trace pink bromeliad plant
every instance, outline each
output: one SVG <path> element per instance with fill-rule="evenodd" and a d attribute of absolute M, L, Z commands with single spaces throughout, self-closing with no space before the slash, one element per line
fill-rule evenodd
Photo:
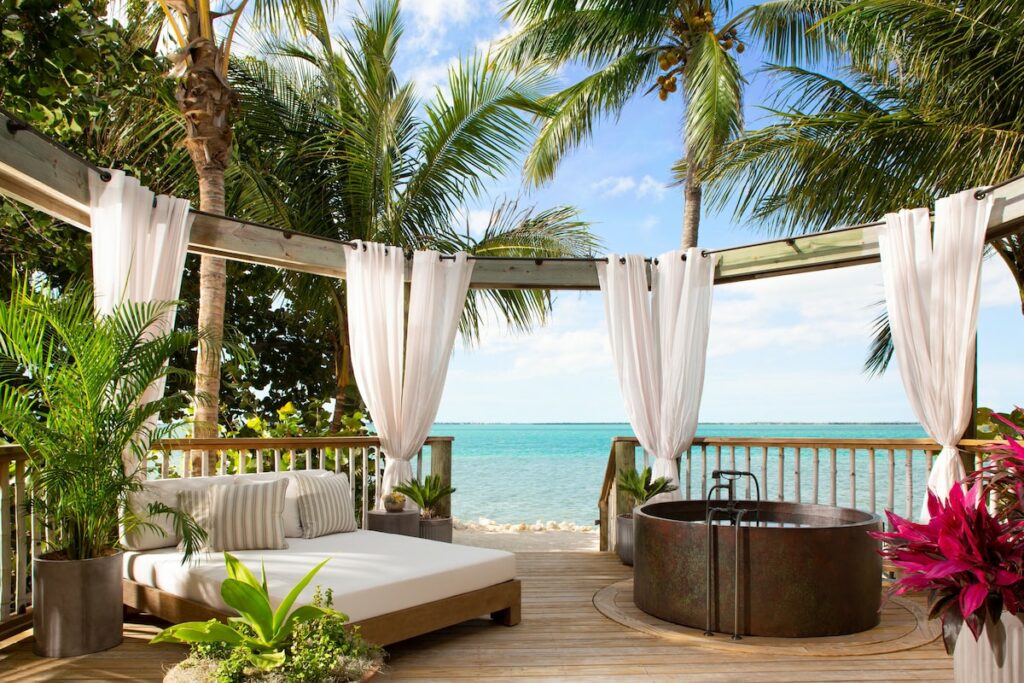
<path fill-rule="evenodd" d="M 962 626 L 965 622 L 976 640 L 987 622 L 998 622 L 1004 609 L 1015 615 L 1024 609 L 1024 523 L 1019 519 L 1001 519 L 989 512 L 984 484 L 978 481 L 965 493 L 959 485 L 952 488 L 948 501 L 942 502 L 933 493 L 928 492 L 929 523 L 916 523 L 887 512 L 892 531 L 871 534 L 883 542 L 882 554 L 905 572 L 895 585 L 891 593 L 899 595 L 909 592 L 929 592 L 930 618 L 941 617 L 946 651 L 951 654 Z"/>

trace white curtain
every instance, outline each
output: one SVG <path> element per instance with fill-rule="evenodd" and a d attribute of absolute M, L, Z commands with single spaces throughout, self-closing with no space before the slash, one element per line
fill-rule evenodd
<path fill-rule="evenodd" d="M 914 413 L 931 438 L 943 447 L 933 464 L 927 487 L 944 500 L 952 487 L 964 478 L 965 472 L 956 447 L 971 419 L 976 332 L 984 238 L 992 205 L 992 194 L 979 201 L 970 190 L 936 201 L 934 235 L 928 209 L 905 210 L 885 216 L 885 225 L 879 232 L 879 245 L 888 313 L 901 378 Z M 926 500 L 921 517 L 929 519 Z"/>
<path fill-rule="evenodd" d="M 90 174 L 90 218 L 92 237 L 92 259 L 96 314 L 106 315 L 125 302 L 171 301 L 178 298 L 192 220 L 189 201 L 162 195 L 156 196 L 136 179 L 125 175 L 122 171 L 110 170 L 111 179 L 105 183 L 95 174 Z M 140 400 L 144 403 L 156 400 L 163 395 L 165 380 L 160 379 L 148 387 Z M 159 322 L 155 333 L 173 329 L 175 314 L 172 309 Z M 134 467 L 138 464 L 130 462 L 126 453 L 126 466 Z"/>
<path fill-rule="evenodd" d="M 356 248 L 346 254 L 348 326 L 355 379 L 370 412 L 386 458 L 381 490 L 382 496 L 390 492 L 394 486 L 412 480 L 411 460 L 428 436 L 439 406 L 451 354 L 468 290 L 473 264 L 463 252 L 445 261 L 435 251 L 418 251 L 414 253 L 410 291 L 407 335 L 403 330 L 405 318 L 404 255 L 401 249 L 374 243 L 357 243 Z"/>
<path fill-rule="evenodd" d="M 664 477 L 679 486 L 677 459 L 691 444 L 696 431 L 703 385 L 716 256 L 703 256 L 699 249 L 692 249 L 661 254 L 651 265 L 651 292 L 648 296 L 647 265 L 642 257 L 610 255 L 607 263 L 598 263 L 599 282 L 604 298 L 612 352 L 628 418 L 641 446 L 654 457 L 652 478 Z M 679 490 L 662 498 L 679 498 Z"/>

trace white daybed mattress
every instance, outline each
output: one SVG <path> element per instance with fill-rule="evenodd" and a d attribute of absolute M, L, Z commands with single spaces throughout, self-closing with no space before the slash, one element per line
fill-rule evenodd
<path fill-rule="evenodd" d="M 310 603 L 316 586 L 333 589 L 335 608 L 347 614 L 352 621 L 358 621 L 509 581 L 516 576 L 515 556 L 507 552 L 424 540 L 417 538 L 361 530 L 351 533 L 334 534 L 314 539 L 287 538 L 289 549 L 232 552 L 259 577 L 261 561 L 265 564 L 270 595 L 276 603 L 313 567 L 325 558 L 330 559 L 303 593 L 297 604 Z M 219 587 L 226 575 L 222 553 L 204 553 L 195 557 L 191 565 L 181 565 L 181 554 L 174 548 L 124 552 L 124 578 L 229 612 L 221 597 Z"/>

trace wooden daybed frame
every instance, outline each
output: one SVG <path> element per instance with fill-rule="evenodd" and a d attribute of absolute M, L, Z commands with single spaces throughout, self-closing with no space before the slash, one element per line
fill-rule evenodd
<path fill-rule="evenodd" d="M 383 646 L 431 632 L 488 614 L 497 623 L 507 626 L 518 625 L 521 617 L 521 583 L 518 578 L 495 585 L 359 621 L 353 623 L 368 642 Z M 127 579 L 123 579 L 123 600 L 126 610 L 147 613 L 172 623 L 217 619 L 224 621 L 234 614 Z"/>

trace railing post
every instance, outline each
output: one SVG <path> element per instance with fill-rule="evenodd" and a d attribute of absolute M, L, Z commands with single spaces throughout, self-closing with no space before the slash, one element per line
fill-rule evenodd
<path fill-rule="evenodd" d="M 451 463 L 452 443 L 450 439 L 430 440 L 430 474 L 440 476 L 442 485 L 451 485 Z M 447 496 L 438 506 L 438 516 L 445 517 L 451 516 L 451 497 Z"/>
<path fill-rule="evenodd" d="M 614 501 L 614 519 L 609 519 L 609 547 L 614 550 L 617 545 L 617 520 L 619 515 L 632 513 L 634 502 L 628 495 L 620 495 L 618 488 L 618 478 L 623 472 L 636 470 L 636 443 L 633 439 L 614 440 L 613 447 L 615 458 L 615 480 L 612 484 L 612 489 Z"/>

